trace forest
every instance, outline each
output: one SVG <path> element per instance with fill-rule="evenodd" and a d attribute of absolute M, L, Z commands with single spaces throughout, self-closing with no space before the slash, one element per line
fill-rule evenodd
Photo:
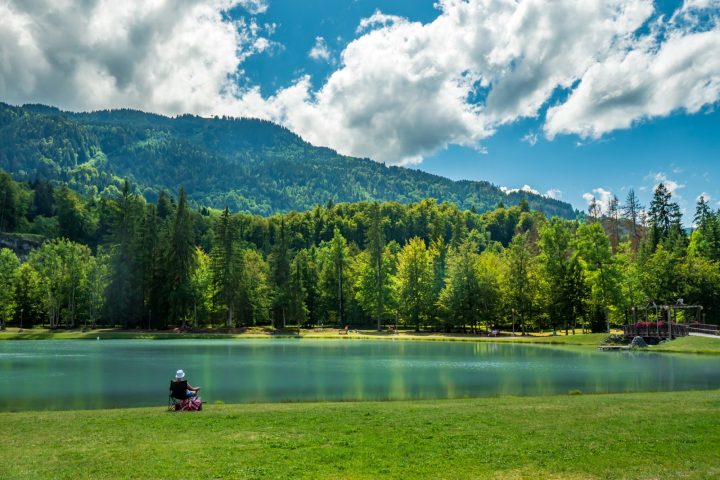
<path fill-rule="evenodd" d="M 75 328 L 106 325 L 127 328 L 235 328 L 263 324 L 278 329 L 314 325 L 377 328 L 397 326 L 419 330 L 477 332 L 496 328 L 521 332 L 581 328 L 599 332 L 631 320 L 633 307 L 683 301 L 703 305 L 707 322 L 720 322 L 720 214 L 699 198 L 691 232 L 684 229 L 680 211 L 667 188 L 660 183 L 647 210 L 632 190 L 623 202 L 614 197 L 605 212 L 595 201 L 581 220 L 550 219 L 523 202 L 482 213 L 459 209 L 455 204 L 428 199 L 406 205 L 395 202 L 326 203 L 305 211 L 263 216 L 204 208 L 192 209 L 182 188 L 175 197 L 162 190 L 156 202 L 148 202 L 126 182 L 115 196 L 87 195 L 44 181 L 18 182 L 0 171 L 0 239 L 6 246 L 21 243 L 33 246 L 27 256 L 7 248 L 0 249 L 0 320 L 4 326 Z"/>
<path fill-rule="evenodd" d="M 0 167 L 19 181 L 31 182 L 41 180 L 67 186 L 84 195 L 118 196 L 126 178 L 132 183 L 134 192 L 155 203 L 161 191 L 175 191 L 180 184 L 185 187 L 189 204 L 195 208 L 228 206 L 231 211 L 267 215 L 312 209 L 317 204 L 366 201 L 389 201 L 407 204 L 430 197 L 481 212 L 494 209 L 500 201 L 513 207 L 525 199 L 533 210 L 540 210 L 550 217 L 575 218 L 576 212 L 568 203 L 523 191 L 504 192 L 498 187 L 484 181 L 454 181 L 414 169 L 383 165 L 371 160 L 340 155 L 331 149 L 312 146 L 287 129 L 263 120 L 225 117 L 205 118 L 189 115 L 172 118 L 131 110 L 118 110 L 83 113 L 64 112 L 44 105 L 12 106 L 0 103 Z"/>

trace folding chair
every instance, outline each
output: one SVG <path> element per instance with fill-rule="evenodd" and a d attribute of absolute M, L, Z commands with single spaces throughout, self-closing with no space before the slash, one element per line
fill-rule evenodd
<path fill-rule="evenodd" d="M 187 380 L 177 381 L 171 380 L 170 382 L 168 404 L 168 410 L 171 411 L 179 410 L 180 405 L 187 397 Z"/>

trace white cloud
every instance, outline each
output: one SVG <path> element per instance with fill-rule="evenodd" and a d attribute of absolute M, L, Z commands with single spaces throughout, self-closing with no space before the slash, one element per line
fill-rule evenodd
<path fill-rule="evenodd" d="M 361 29 L 377 26 L 349 44 L 343 52 L 341 66 L 318 91 L 301 91 L 309 83 L 303 79 L 295 86 L 294 109 L 278 105 L 282 122 L 312 142 L 333 147 L 344 153 L 370 157 L 392 164 L 416 163 L 426 155 L 453 143 L 478 148 L 480 141 L 492 135 L 497 127 L 524 117 L 535 117 L 559 85 L 568 88 L 599 58 L 605 58 L 652 14 L 651 0 L 590 0 L 582 2 L 566 0 L 549 3 L 536 0 L 526 0 L 518 4 L 504 0 L 439 1 L 440 14 L 434 21 L 424 24 L 389 17 L 378 12 L 360 24 Z M 486 90 L 486 101 L 474 103 L 469 99 Z"/>
<path fill-rule="evenodd" d="M 520 188 L 510 189 L 512 188 L 504 187 L 505 186 L 500 187 L 500 190 L 507 194 L 515 193 L 520 192 L 525 192 L 537 195 L 541 195 L 539 191 L 526 184 Z"/>
<path fill-rule="evenodd" d="M 266 2 L 255 0 L 180 0 L 133 1 L 89 0 L 82 2 L 65 2 L 46 0 L 27 2 L 12 0 L 0 3 L 0 98 L 10 103 L 43 102 L 70 109 L 83 110 L 113 107 L 129 107 L 169 114 L 190 112 L 204 114 L 221 113 L 227 104 L 235 102 L 242 94 L 236 82 L 243 61 L 248 57 L 268 49 L 273 44 L 261 35 L 262 29 L 254 19 L 228 20 L 224 14 L 232 8 L 241 7 L 258 14 L 267 7 Z"/>
<path fill-rule="evenodd" d="M 522 118 L 537 117 L 548 107 L 543 132 L 549 139 L 561 133 L 596 138 L 611 130 L 631 127 L 635 122 L 681 110 L 694 113 L 717 101 L 720 96 L 720 32 L 716 0 L 689 0 L 667 20 L 658 15 L 651 0 L 437 0 L 438 18 L 425 24 L 378 12 L 358 23 L 358 36 L 343 49 L 337 68 L 318 89 L 306 75 L 276 92 L 263 92 L 246 79 L 241 65 L 249 56 L 272 50 L 274 44 L 268 37 L 279 26 L 258 24 L 253 16 L 267 12 L 267 0 L 126 0 L 86 0 L 80 3 L 55 0 L 0 0 L 0 98 L 10 103 L 41 102 L 72 109 L 128 107 L 168 114 L 187 113 L 255 116 L 279 122 L 316 144 L 332 147 L 346 154 L 369 157 L 391 164 L 417 163 L 427 155 L 454 143 L 482 150 L 481 142 L 502 126 Z M 333 59 L 324 39 L 319 36 L 309 57 L 326 61 Z M 251 17 L 233 22 L 227 12 L 241 6 Z M 537 132 L 522 138 L 531 145 L 537 141 Z M 637 33 L 643 25 L 649 25 L 647 33 Z"/>
<path fill-rule="evenodd" d="M 403 17 L 392 15 L 383 14 L 380 10 L 376 10 L 372 16 L 361 19 L 355 33 L 360 33 L 366 30 L 378 27 L 383 27 L 398 23 L 405 23 L 408 21 Z"/>
<path fill-rule="evenodd" d="M 315 43 L 308 55 L 311 58 L 315 60 L 322 60 L 328 63 L 331 59 L 331 53 L 325 40 L 321 35 L 315 38 Z"/>
<path fill-rule="evenodd" d="M 600 207 L 603 213 L 608 211 L 610 202 L 613 197 L 613 193 L 601 187 L 599 187 L 592 190 L 592 194 L 587 192 L 583 194 L 583 198 L 586 202 L 588 207 L 592 202 L 594 198 L 596 202 Z"/>
<path fill-rule="evenodd" d="M 521 192 L 525 192 L 530 193 L 536 195 L 540 195 L 548 198 L 555 199 L 561 199 L 563 192 L 558 189 L 551 189 L 542 194 L 538 190 L 534 188 L 526 184 L 519 188 L 510 188 L 502 185 L 499 189 L 507 195 L 514 193 Z"/>
<path fill-rule="evenodd" d="M 618 49 L 602 61 L 594 63 L 583 76 L 578 86 L 565 102 L 548 109 L 544 132 L 550 138 L 562 133 L 573 133 L 584 137 L 597 138 L 613 130 L 626 129 L 645 119 L 666 116 L 677 111 L 696 113 L 706 106 L 716 103 L 720 98 L 720 28 L 717 21 L 707 31 L 698 31 L 690 13 L 676 15 L 669 23 L 660 22 L 651 35 L 634 40 L 629 49 Z M 686 3 L 684 8 L 686 12 L 693 12 L 693 7 Z"/>
<path fill-rule="evenodd" d="M 527 143 L 531 146 L 533 146 L 537 143 L 538 139 L 538 134 L 534 132 L 528 132 L 527 134 L 522 137 L 521 141 Z"/>
<path fill-rule="evenodd" d="M 653 186 L 654 191 L 660 183 L 664 184 L 664 185 L 671 194 L 677 197 L 680 197 L 678 190 L 685 188 L 686 184 L 682 184 L 672 179 L 668 178 L 666 174 L 661 172 L 653 173 L 648 176 L 650 178 L 655 182 Z"/>
<path fill-rule="evenodd" d="M 544 195 L 545 197 L 558 200 L 562 198 L 563 194 L 562 190 L 556 189 L 549 189 Z"/>
<path fill-rule="evenodd" d="M 254 15 L 265 13 L 268 9 L 268 5 L 267 0 L 238 0 L 237 3 L 240 6 L 244 8 L 250 13 Z M 230 1 L 225 3 L 231 3 Z"/>

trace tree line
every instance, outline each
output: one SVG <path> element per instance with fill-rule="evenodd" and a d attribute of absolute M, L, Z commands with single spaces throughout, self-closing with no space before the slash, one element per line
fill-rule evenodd
<path fill-rule="evenodd" d="M 156 203 L 149 203 L 127 183 L 112 197 L 87 196 L 45 182 L 19 183 L 0 173 L 0 227 L 2 238 L 37 242 L 39 246 L 22 259 L 7 248 L 0 250 L 0 318 L 4 325 L 71 327 L 107 325 L 128 328 L 163 329 L 176 326 L 230 328 L 259 325 L 275 327 L 325 325 L 382 328 L 395 325 L 421 330 L 477 332 L 500 329 L 524 332 L 545 329 L 606 331 L 609 326 L 633 321 L 633 308 L 653 302 L 673 304 L 679 299 L 703 305 L 707 322 L 720 321 L 720 215 L 701 197 L 690 233 L 683 226 L 680 211 L 664 184 L 657 187 L 648 210 L 643 208 L 632 190 L 622 205 L 615 197 L 604 210 L 594 201 L 585 217 L 578 220 L 549 219 L 523 202 L 481 214 L 429 199 L 407 205 L 391 202 L 330 203 L 305 211 L 265 217 L 207 209 L 192 210 L 181 188 L 176 199 L 162 191 Z"/>

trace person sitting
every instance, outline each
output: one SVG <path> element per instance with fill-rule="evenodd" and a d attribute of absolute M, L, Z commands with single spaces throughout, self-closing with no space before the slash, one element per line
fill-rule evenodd
<path fill-rule="evenodd" d="M 186 386 L 186 398 L 196 397 L 197 393 L 200 389 L 200 387 L 194 387 L 185 380 L 185 372 L 181 369 L 176 372 L 174 382 L 185 382 Z"/>

